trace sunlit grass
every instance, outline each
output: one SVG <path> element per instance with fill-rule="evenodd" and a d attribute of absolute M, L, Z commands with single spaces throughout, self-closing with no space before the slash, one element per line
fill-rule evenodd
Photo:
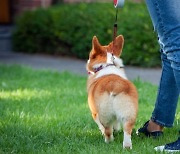
<path fill-rule="evenodd" d="M 175 140 L 178 134 L 179 108 L 178 108 L 174 127 L 170 129 L 165 129 L 165 136 L 158 140 L 140 138 L 136 136 L 135 132 L 151 115 L 156 97 L 157 87 L 148 83 L 144 83 L 137 79 L 134 81 L 139 93 L 139 112 L 137 122 L 132 136 L 133 146 L 133 150 L 131 151 L 122 149 L 123 133 L 116 133 L 114 142 L 110 144 L 105 144 L 103 139 L 96 125 L 93 121 L 87 104 L 86 81 L 86 77 L 79 76 L 70 74 L 66 72 L 62 73 L 54 72 L 45 70 L 41 71 L 36 71 L 29 68 L 17 66 L 1 66 L 0 67 L 0 153 L 71 153 L 95 153 L 100 154 L 129 153 L 147 153 L 151 154 L 154 153 L 154 146 Z"/>
<path fill-rule="evenodd" d="M 20 100 L 25 99 L 29 100 L 35 98 L 48 97 L 52 94 L 48 91 L 45 91 L 41 90 L 41 91 L 34 89 L 35 90 L 21 89 L 16 89 L 18 90 L 8 91 L 3 91 L 3 89 L 0 93 L 0 97 L 1 99 L 5 99 Z"/>

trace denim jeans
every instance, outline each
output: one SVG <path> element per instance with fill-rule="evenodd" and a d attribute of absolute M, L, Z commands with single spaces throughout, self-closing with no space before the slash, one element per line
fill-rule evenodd
<path fill-rule="evenodd" d="M 157 33 L 160 46 L 162 65 L 162 73 L 157 97 L 154 110 L 151 119 L 155 122 L 162 126 L 168 127 L 172 127 L 174 121 L 180 90 L 180 0 L 145 0 L 153 23 L 154 29 Z"/>

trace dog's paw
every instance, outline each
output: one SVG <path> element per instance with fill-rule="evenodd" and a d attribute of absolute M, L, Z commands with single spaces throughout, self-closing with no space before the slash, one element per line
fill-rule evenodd
<path fill-rule="evenodd" d="M 131 142 L 127 143 L 129 142 L 123 142 L 123 148 L 128 149 L 132 149 L 132 143 Z"/>
<path fill-rule="evenodd" d="M 110 142 L 114 141 L 114 138 L 112 134 L 110 137 L 106 137 L 105 135 L 105 141 L 106 143 L 110 143 Z"/>

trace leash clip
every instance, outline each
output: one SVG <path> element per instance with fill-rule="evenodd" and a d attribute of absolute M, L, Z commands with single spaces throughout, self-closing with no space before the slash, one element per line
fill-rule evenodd
<path fill-rule="evenodd" d="M 115 57 L 114 56 L 112 52 L 111 62 L 114 64 Z"/>

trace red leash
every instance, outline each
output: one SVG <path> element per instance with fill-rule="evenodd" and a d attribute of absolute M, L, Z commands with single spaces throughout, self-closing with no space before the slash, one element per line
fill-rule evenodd
<path fill-rule="evenodd" d="M 113 29 L 113 39 L 112 52 L 111 50 L 112 56 L 114 52 L 115 40 L 117 36 L 117 27 L 118 27 L 117 23 L 117 19 L 118 9 L 116 9 L 116 14 L 115 21 Z"/>
<path fill-rule="evenodd" d="M 112 52 L 112 57 L 113 57 L 115 42 L 115 40 L 117 36 L 117 27 L 118 29 L 117 25 L 118 27 L 117 22 L 118 8 L 122 8 L 124 5 L 124 0 L 114 0 L 114 6 L 116 9 L 116 13 L 114 26 L 113 31 L 113 44 L 111 54 Z"/>

